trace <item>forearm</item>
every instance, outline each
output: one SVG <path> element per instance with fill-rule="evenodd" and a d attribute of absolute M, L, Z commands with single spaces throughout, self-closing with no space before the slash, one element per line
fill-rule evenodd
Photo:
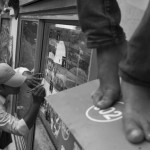
<path fill-rule="evenodd" d="M 44 98 L 46 94 L 45 91 L 45 89 L 41 86 L 37 86 L 37 88 L 36 86 L 32 92 L 33 100 L 33 102 L 29 110 L 25 116 L 24 119 L 26 123 L 26 125 L 27 125 L 30 130 L 36 120 L 37 115 L 41 104 L 42 103 L 44 102 Z"/>
<path fill-rule="evenodd" d="M 1 107 L 0 112 L 0 129 L 1 129 L 7 132 L 12 133 L 16 135 L 25 135 L 27 134 L 29 130 L 24 120 L 23 119 L 19 120 L 19 119 L 13 116 L 5 111 L 4 107 Z"/>
<path fill-rule="evenodd" d="M 24 118 L 23 118 L 26 123 L 26 125 L 27 125 L 30 130 L 31 128 L 35 122 L 37 115 L 39 111 L 40 105 L 40 103 L 33 102 L 32 105 L 27 113 Z"/>

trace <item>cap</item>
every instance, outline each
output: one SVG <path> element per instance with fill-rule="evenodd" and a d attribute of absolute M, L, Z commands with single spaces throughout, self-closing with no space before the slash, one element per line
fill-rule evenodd
<path fill-rule="evenodd" d="M 27 71 L 31 72 L 29 71 L 30 70 L 24 67 L 17 67 L 19 68 L 16 68 L 13 70 L 17 73 L 22 74 Z"/>
<path fill-rule="evenodd" d="M 15 72 L 8 64 L 4 63 L 0 63 L 0 84 L 4 84 L 12 87 L 19 87 L 23 84 L 26 79 L 26 77 L 20 74 Z"/>

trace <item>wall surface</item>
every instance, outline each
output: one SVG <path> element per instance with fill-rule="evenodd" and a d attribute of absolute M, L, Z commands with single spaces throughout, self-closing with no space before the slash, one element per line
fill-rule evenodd
<path fill-rule="evenodd" d="M 134 32 L 140 21 L 143 15 L 147 5 L 149 1 L 150 0 L 141 0 L 143 1 L 139 0 L 117 0 L 119 4 L 121 11 L 122 16 L 121 25 L 123 27 L 127 37 L 127 39 L 131 39 L 130 38 Z"/>

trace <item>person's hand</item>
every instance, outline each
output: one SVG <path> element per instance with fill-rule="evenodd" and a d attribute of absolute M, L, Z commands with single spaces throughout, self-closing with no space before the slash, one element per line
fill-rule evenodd
<path fill-rule="evenodd" d="M 33 102 L 36 103 L 40 103 L 40 104 L 44 102 L 44 97 L 46 96 L 46 92 L 43 86 L 44 85 L 39 85 L 37 86 L 33 89 L 32 90 Z"/>
<path fill-rule="evenodd" d="M 40 84 L 42 80 L 43 79 L 38 76 L 42 74 L 41 73 L 37 73 L 33 75 L 30 73 L 32 72 L 26 71 L 22 74 L 27 77 L 25 81 L 25 83 L 26 83 L 28 87 L 33 88 Z"/>

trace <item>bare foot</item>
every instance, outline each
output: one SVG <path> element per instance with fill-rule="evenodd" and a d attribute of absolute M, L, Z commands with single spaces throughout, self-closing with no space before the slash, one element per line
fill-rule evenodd
<path fill-rule="evenodd" d="M 123 119 L 124 128 L 127 139 L 132 143 L 140 143 L 144 141 L 145 140 L 150 141 L 150 88 L 146 87 L 138 86 L 140 85 L 135 85 L 122 81 L 121 85 L 122 87 L 123 98 L 125 102 L 125 107 Z"/>
<path fill-rule="evenodd" d="M 120 83 L 118 73 L 118 65 L 122 55 L 123 51 L 127 50 L 126 49 L 126 42 L 123 43 L 119 45 L 115 45 L 115 46 L 103 49 L 97 49 L 98 70 L 98 78 L 100 81 L 100 85 L 98 89 L 93 93 L 92 94 L 93 104 L 97 107 L 102 108 L 100 109 L 105 109 L 109 107 L 119 100 L 120 96 Z"/>

